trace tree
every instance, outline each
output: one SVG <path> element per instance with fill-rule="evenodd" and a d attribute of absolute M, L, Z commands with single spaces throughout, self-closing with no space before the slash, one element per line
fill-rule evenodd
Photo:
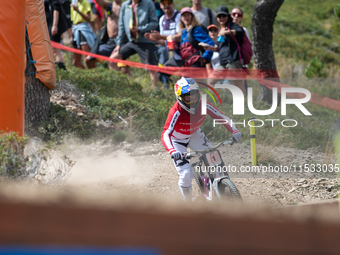
<path fill-rule="evenodd" d="M 275 59 L 272 47 L 273 33 L 273 25 L 278 11 L 282 4 L 283 4 L 284 0 L 258 0 L 255 4 L 254 9 L 252 20 L 252 33 L 253 51 L 253 55 L 255 66 L 258 70 L 258 74 L 260 78 L 274 78 L 277 82 L 279 79 L 276 67 Z M 272 91 L 261 84 L 260 89 L 260 93 L 258 99 L 268 103 L 272 105 Z"/>
<path fill-rule="evenodd" d="M 48 120 L 49 116 L 50 102 L 50 98 L 49 89 L 39 79 L 35 78 L 35 74 L 36 70 L 34 64 L 28 60 L 33 59 L 32 54 L 29 49 L 30 42 L 26 33 L 26 53 L 28 50 L 28 54 L 26 54 L 26 60 L 28 64 L 28 68 L 26 70 L 25 98 L 25 126 L 26 130 L 29 126 L 35 127 L 41 121 Z"/>

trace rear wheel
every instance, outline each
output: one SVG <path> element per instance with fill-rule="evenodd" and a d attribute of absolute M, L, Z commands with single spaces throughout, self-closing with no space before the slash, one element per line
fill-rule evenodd
<path fill-rule="evenodd" d="M 224 198 L 227 198 L 232 199 L 236 201 L 242 201 L 242 198 L 237 188 L 233 182 L 229 179 L 224 179 L 218 184 L 218 188 L 221 194 Z"/>

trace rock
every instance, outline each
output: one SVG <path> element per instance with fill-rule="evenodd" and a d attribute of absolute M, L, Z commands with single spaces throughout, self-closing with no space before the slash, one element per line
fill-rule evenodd
<path fill-rule="evenodd" d="M 304 179 L 300 179 L 298 182 L 299 183 L 303 183 L 308 182 Z"/>
<path fill-rule="evenodd" d="M 309 185 L 307 184 L 305 184 L 300 187 L 305 188 L 309 187 Z"/>
<path fill-rule="evenodd" d="M 287 192 L 290 193 L 291 193 L 295 191 L 296 190 L 295 186 L 294 188 Z"/>

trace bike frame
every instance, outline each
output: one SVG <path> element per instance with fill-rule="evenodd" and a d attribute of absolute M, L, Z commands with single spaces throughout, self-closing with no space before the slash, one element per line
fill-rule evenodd
<path fill-rule="evenodd" d="M 185 159 L 189 159 L 196 156 L 199 156 L 199 161 L 191 164 L 192 171 L 195 171 L 199 165 L 200 172 L 196 172 L 201 180 L 203 185 L 204 191 L 204 195 L 208 200 L 213 200 L 215 194 L 221 200 L 221 194 L 218 188 L 218 183 L 226 178 L 230 180 L 230 178 L 227 172 L 224 172 L 224 176 L 216 177 L 217 172 L 213 173 L 209 170 L 213 167 L 216 171 L 216 167 L 221 167 L 223 170 L 224 163 L 222 159 L 221 155 L 217 148 L 223 145 L 229 144 L 231 145 L 235 142 L 232 138 L 225 141 L 221 142 L 215 146 L 202 151 L 192 151 L 184 154 Z M 202 167 L 205 167 L 205 171 L 202 171 Z"/>

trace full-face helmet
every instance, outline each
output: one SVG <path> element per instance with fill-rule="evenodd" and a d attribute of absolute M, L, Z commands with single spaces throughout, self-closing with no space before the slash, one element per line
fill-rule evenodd
<path fill-rule="evenodd" d="M 198 108 L 200 101 L 200 97 L 199 88 L 197 84 L 194 79 L 190 78 L 183 77 L 177 81 L 174 87 L 177 100 L 183 109 L 184 109 L 191 114 L 195 114 Z"/>

